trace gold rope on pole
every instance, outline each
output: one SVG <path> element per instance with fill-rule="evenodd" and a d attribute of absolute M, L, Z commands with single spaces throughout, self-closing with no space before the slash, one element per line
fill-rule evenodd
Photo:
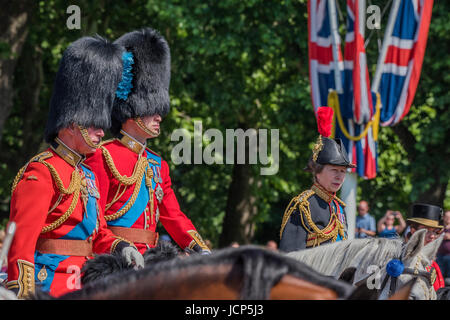
<path fill-rule="evenodd" d="M 353 141 L 358 141 L 365 137 L 368 133 L 371 126 L 374 141 L 377 141 L 378 137 L 379 122 L 380 116 L 380 109 L 381 102 L 379 93 L 376 93 L 377 98 L 376 105 L 376 111 L 371 120 L 367 123 L 365 128 L 362 133 L 357 136 L 353 136 L 348 132 L 346 128 L 343 120 L 340 111 L 339 101 L 337 92 L 332 89 L 329 93 L 327 102 L 329 107 L 332 107 L 335 115 L 333 118 L 333 131 L 332 135 L 334 138 L 335 132 L 335 117 L 336 117 L 340 128 L 346 138 Z"/>

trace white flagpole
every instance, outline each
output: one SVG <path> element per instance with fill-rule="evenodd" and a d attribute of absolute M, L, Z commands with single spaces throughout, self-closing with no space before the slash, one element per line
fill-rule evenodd
<path fill-rule="evenodd" d="M 357 174 L 355 173 L 347 172 L 345 180 L 341 190 L 341 198 L 346 204 L 345 210 L 347 222 L 347 235 L 349 240 L 353 239 L 355 233 L 356 211 L 357 178 Z M 333 52 L 334 65 L 336 90 L 338 94 L 343 94 L 343 89 L 341 79 L 341 75 L 339 67 L 338 54 L 338 28 L 336 18 L 336 13 L 335 0 L 328 0 L 328 6 L 330 19 L 331 33 Z"/>
<path fill-rule="evenodd" d="M 392 33 L 398 12 L 401 0 L 393 0 L 393 2 L 390 13 L 387 26 L 386 27 L 382 46 L 381 51 L 378 58 L 376 70 L 373 82 L 372 81 L 371 91 L 375 92 L 379 92 L 379 85 L 381 80 L 381 76 L 383 72 L 384 63 L 389 45 L 391 44 Z"/>
<path fill-rule="evenodd" d="M 338 46 L 340 43 L 339 39 L 338 28 L 336 18 L 336 7 L 335 0 L 328 0 L 328 12 L 330 20 L 330 25 L 331 29 L 330 31 L 331 37 L 332 49 L 334 65 L 334 75 L 336 90 L 338 94 L 343 92 L 341 77 L 341 71 L 339 67 L 339 61 Z"/>

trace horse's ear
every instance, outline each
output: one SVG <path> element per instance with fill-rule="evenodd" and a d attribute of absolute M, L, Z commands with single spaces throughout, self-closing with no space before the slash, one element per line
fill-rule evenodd
<path fill-rule="evenodd" d="M 351 284 L 353 284 L 354 279 L 356 270 L 356 267 L 348 267 L 340 274 L 339 279 Z"/>
<path fill-rule="evenodd" d="M 441 234 L 436 240 L 432 241 L 426 245 L 424 247 L 422 251 L 423 256 L 427 257 L 430 261 L 435 259 L 437 252 L 444 238 L 444 234 Z"/>
<path fill-rule="evenodd" d="M 407 260 L 414 257 L 415 256 L 421 251 L 424 246 L 425 236 L 427 231 L 426 229 L 422 229 L 415 232 L 411 237 L 407 243 L 402 255 L 402 260 Z"/>
<path fill-rule="evenodd" d="M 414 278 L 410 280 L 397 291 L 387 300 L 408 300 L 411 292 L 412 288 L 417 280 L 417 278 Z"/>

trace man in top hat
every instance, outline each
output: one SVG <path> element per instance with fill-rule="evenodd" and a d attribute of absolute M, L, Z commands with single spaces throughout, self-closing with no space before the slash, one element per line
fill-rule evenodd
<path fill-rule="evenodd" d="M 146 146 L 147 140 L 157 137 L 160 132 L 160 121 L 169 113 L 170 51 L 166 40 L 156 31 L 150 28 L 144 29 L 127 33 L 114 42 L 126 48 L 128 53 L 128 67 L 123 76 L 124 83 L 117 92 L 112 114 L 112 125 L 111 130 L 115 138 L 104 143 L 101 148 L 86 161 L 98 176 L 102 201 L 108 226 L 113 233 L 132 241 L 142 254 L 149 248 L 155 247 L 158 239 L 156 228 L 159 221 L 178 245 L 187 252 L 197 252 L 208 255 L 210 251 L 192 223 L 181 210 L 171 185 L 168 163 Z"/>
<path fill-rule="evenodd" d="M 442 232 L 444 227 L 443 224 L 443 210 L 438 206 L 428 204 L 419 203 L 413 204 L 412 209 L 411 217 L 407 219 L 407 223 L 409 231 L 406 232 L 405 239 L 406 243 L 417 230 L 426 229 L 427 231 L 425 238 L 425 245 L 437 239 Z M 433 285 L 435 290 L 435 291 L 445 286 L 445 282 L 439 266 L 434 259 L 432 263 L 428 268 L 429 271 L 433 267 L 436 271 L 436 279 Z"/>
<path fill-rule="evenodd" d="M 355 167 L 349 160 L 344 146 L 341 140 L 329 138 L 331 134 L 331 124 L 334 111 L 328 107 L 319 107 L 317 114 L 319 137 L 313 149 L 313 154 L 308 163 L 307 170 L 313 173 L 313 184 L 310 189 L 303 192 L 293 198 L 289 204 L 283 216 L 280 233 L 280 250 L 286 252 L 294 251 L 317 246 L 328 243 L 347 239 L 347 226 L 345 210 L 345 203 L 336 196 L 336 192 L 340 189 L 344 181 L 347 169 Z"/>
<path fill-rule="evenodd" d="M 122 74 L 122 48 L 118 45 L 110 43 L 100 37 L 84 37 L 74 42 L 65 50 L 56 77 L 44 139 L 51 145 L 48 149 L 32 158 L 20 171 L 13 182 L 10 215 L 10 221 L 16 222 L 16 231 L 8 256 L 8 289 L 15 291 L 20 299 L 32 295 L 36 286 L 53 296 L 58 296 L 80 288 L 80 270 L 87 259 L 92 258 L 94 253 L 118 253 L 124 255 L 128 262 L 143 267 L 143 257 L 130 242 L 114 235 L 107 227 L 99 201 L 98 182 L 94 174 L 88 166 L 83 163 L 85 155 L 95 151 L 104 135 L 103 129 L 110 127 L 110 113 L 116 89 Z"/>

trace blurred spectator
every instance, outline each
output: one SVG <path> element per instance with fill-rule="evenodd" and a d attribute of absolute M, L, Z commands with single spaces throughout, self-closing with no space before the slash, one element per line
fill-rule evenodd
<path fill-rule="evenodd" d="M 271 240 L 270 240 L 266 243 L 266 247 L 267 249 L 277 251 L 278 249 L 277 243 L 275 241 Z"/>
<path fill-rule="evenodd" d="M 1 229 L 0 232 L 0 250 L 2 249 L 4 240 L 6 235 L 6 234 L 4 229 Z"/>
<path fill-rule="evenodd" d="M 437 257 L 436 261 L 441 269 L 442 274 L 445 279 L 445 284 L 450 287 L 450 210 L 447 210 L 444 214 L 443 218 L 444 232 L 444 238 L 442 243 L 437 253 Z"/>
<path fill-rule="evenodd" d="M 212 251 L 213 247 L 212 249 L 212 243 L 209 239 L 205 239 L 205 243 L 210 250 Z"/>
<path fill-rule="evenodd" d="M 235 241 L 231 243 L 230 246 L 234 248 L 238 248 L 239 247 L 239 243 Z"/>
<path fill-rule="evenodd" d="M 170 236 L 166 234 L 164 234 L 160 236 L 159 241 L 163 241 L 172 242 L 172 240 Z"/>
<path fill-rule="evenodd" d="M 358 211 L 358 215 L 356 218 L 356 223 L 355 238 L 366 238 L 375 236 L 376 232 L 376 223 L 374 217 L 370 215 L 369 210 L 369 206 L 367 201 L 363 200 L 359 202 L 357 209 Z"/>
<path fill-rule="evenodd" d="M 377 226 L 378 236 L 384 238 L 399 238 L 401 233 L 406 229 L 406 223 L 401 213 L 398 211 L 387 210 L 383 218 L 379 219 Z M 396 218 L 399 224 L 394 226 Z"/>
<path fill-rule="evenodd" d="M 3 263 L 4 264 L 0 266 L 0 273 L 4 273 L 0 276 L 0 282 L 1 282 L 6 279 L 7 265 L 7 259 L 6 259 L 2 262 L 0 262 L 1 263 Z M 5 230 L 1 228 L 0 233 L 0 252 L 3 248 L 3 244 L 6 234 Z"/>

